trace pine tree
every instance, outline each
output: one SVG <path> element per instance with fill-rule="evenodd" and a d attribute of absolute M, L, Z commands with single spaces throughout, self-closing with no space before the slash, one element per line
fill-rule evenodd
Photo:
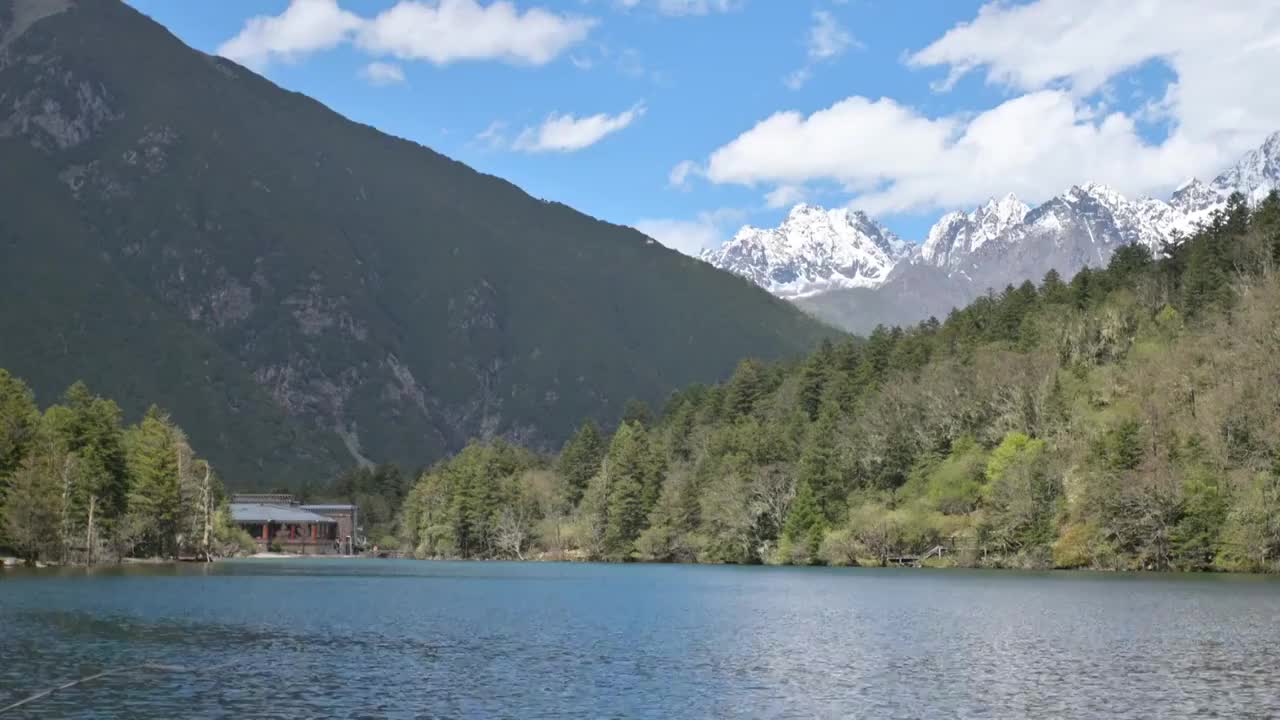
<path fill-rule="evenodd" d="M 819 352 L 810 357 L 803 365 L 800 376 L 799 401 L 801 408 L 810 421 L 817 420 L 821 407 L 826 383 L 830 367 L 830 358 Z"/>
<path fill-rule="evenodd" d="M 566 443 L 559 457 L 558 469 L 564 481 L 565 501 L 569 507 L 575 507 L 579 504 L 591 478 L 599 471 L 605 448 L 598 429 L 593 421 L 588 420 Z"/>
<path fill-rule="evenodd" d="M 612 439 L 602 472 L 608 474 L 608 527 L 605 534 L 605 548 L 610 557 L 623 560 L 629 557 L 636 539 L 644 528 L 647 516 L 656 504 L 660 491 L 660 476 L 644 428 L 635 423 L 621 425 Z"/>
<path fill-rule="evenodd" d="M 845 511 L 847 490 L 842 481 L 835 445 L 837 411 L 829 407 L 824 410 L 819 419 L 812 427 L 801 452 L 798 482 L 810 489 L 824 519 L 832 522 L 838 521 Z"/>
<path fill-rule="evenodd" d="M 1040 292 L 1041 296 L 1047 304 L 1062 304 L 1068 302 L 1070 292 L 1068 287 L 1062 280 L 1060 275 L 1056 269 L 1050 269 L 1045 275 L 1041 283 Z"/>
<path fill-rule="evenodd" d="M 1189 316 L 1203 311 L 1212 305 L 1224 303 L 1229 299 L 1230 291 L 1227 273 L 1219 256 L 1215 243 L 1205 239 L 1200 239 L 1191 243 L 1187 261 L 1187 266 L 1182 278 L 1184 303 Z"/>
<path fill-rule="evenodd" d="M 32 562 L 58 554 L 60 495 L 58 464 L 56 454 L 35 452 L 30 454 L 12 476 L 7 502 L 0 509 L 0 528 L 9 545 L 26 561 Z"/>
<path fill-rule="evenodd" d="M 121 410 L 113 401 L 94 396 L 82 382 L 77 382 L 68 389 L 64 397 L 65 406 L 50 408 L 51 418 L 58 440 L 64 449 L 75 456 L 77 483 L 67 490 L 67 521 L 64 525 L 64 539 L 68 545 L 80 547 L 84 552 L 84 559 L 91 563 L 97 561 L 99 548 L 108 539 L 116 524 L 126 513 L 128 502 L 129 479 L 121 425 Z"/>
<path fill-rule="evenodd" d="M 621 424 L 637 424 L 642 427 L 647 428 L 651 426 L 653 421 L 652 413 L 648 404 L 641 400 L 633 398 L 627 401 L 624 405 L 621 420 Z"/>
<path fill-rule="evenodd" d="M 726 395 L 725 417 L 731 422 L 751 414 L 756 404 L 766 391 L 762 365 L 758 360 L 747 359 L 740 362 L 729 382 Z"/>
<path fill-rule="evenodd" d="M 129 496 L 129 510 L 146 528 L 143 550 L 149 554 L 174 557 L 178 552 L 177 537 L 183 513 L 181 473 L 180 461 L 185 449 L 185 439 L 167 416 L 155 406 L 151 406 L 138 426 L 130 428 L 126 436 L 129 470 L 133 481 Z"/>
<path fill-rule="evenodd" d="M 3 512 L 9 487 L 14 475 L 22 465 L 24 460 L 31 451 L 39 427 L 40 417 L 30 389 L 20 380 L 0 368 L 0 512 Z M 0 545 L 4 537 L 3 525 L 0 523 Z"/>
<path fill-rule="evenodd" d="M 1070 291 L 1074 305 L 1079 309 L 1083 309 L 1087 307 L 1093 302 L 1098 291 L 1094 277 L 1095 271 L 1088 267 L 1084 267 L 1072 279 L 1070 283 Z"/>
<path fill-rule="evenodd" d="M 39 421 L 39 414 L 35 404 L 33 394 L 26 384 L 3 369 L 0 369 L 0 481 L 18 468 L 33 444 Z"/>
<path fill-rule="evenodd" d="M 802 480 L 798 484 L 796 494 L 789 508 L 783 530 L 784 537 L 791 543 L 802 548 L 807 556 L 812 559 L 816 557 L 826 525 L 826 519 L 820 505 L 816 494 L 808 482 Z"/>

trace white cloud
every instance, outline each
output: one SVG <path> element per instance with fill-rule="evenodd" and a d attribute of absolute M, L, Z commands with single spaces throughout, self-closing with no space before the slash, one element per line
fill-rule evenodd
<path fill-rule="evenodd" d="M 1204 2 L 1200 0 L 1097 0 L 1085 4 L 1076 0 L 1043 0 L 1027 6 L 986 5 L 973 22 L 955 27 L 938 40 L 908 58 L 914 67 L 939 66 L 949 68 L 951 80 L 984 68 L 989 82 L 1029 92 L 1064 82 L 1077 97 L 1100 89 L 1118 74 L 1155 58 L 1166 62 L 1178 77 L 1164 102 L 1182 132 L 1194 141 L 1233 139 L 1231 153 L 1247 147 L 1258 134 L 1274 130 L 1280 118 L 1280 93 L 1274 92 L 1273 68 L 1280 62 L 1280 5 L 1272 0 L 1233 0 L 1229 2 Z"/>
<path fill-rule="evenodd" d="M 793 206 L 804 201 L 807 195 L 806 191 L 802 186 L 788 185 L 781 185 L 766 194 L 765 198 L 766 206 L 773 209 Z"/>
<path fill-rule="evenodd" d="M 930 162 L 942 149 L 953 129 L 950 121 L 935 122 L 921 117 L 890 99 L 874 101 L 855 96 L 806 117 L 797 112 L 782 112 L 769 117 L 711 155 L 706 174 L 713 182 L 752 185 L 759 183 L 797 184 L 816 179 L 830 179 L 862 185 L 873 185 L 895 170 L 902 171 Z"/>
<path fill-rule="evenodd" d="M 494 121 L 474 137 L 475 141 L 481 145 L 491 150 L 503 149 L 507 145 L 506 130 L 506 123 L 501 121 Z"/>
<path fill-rule="evenodd" d="M 552 113 L 540 126 L 526 128 L 518 135 L 512 145 L 514 149 L 529 152 L 573 152 L 595 144 L 607 136 L 627 127 L 646 112 L 643 104 L 639 104 L 616 115 L 602 113 L 578 118 L 571 114 Z"/>
<path fill-rule="evenodd" d="M 813 13 L 814 23 L 810 30 L 808 46 L 808 53 L 811 60 L 824 60 L 840 56 L 856 43 L 854 38 L 838 21 L 829 11 L 818 10 Z"/>
<path fill-rule="evenodd" d="M 361 69 L 361 76 L 368 82 L 376 86 L 384 86 L 404 83 L 406 78 L 402 68 L 398 64 L 383 62 L 372 62 Z"/>
<path fill-rule="evenodd" d="M 283 13 L 277 16 L 256 16 L 247 20 L 240 33 L 220 46 L 216 53 L 250 67 L 261 68 L 273 60 L 293 61 L 306 54 L 332 48 L 346 41 L 362 22 L 359 16 L 341 9 L 335 0 L 293 0 Z"/>
<path fill-rule="evenodd" d="M 989 108 L 931 116 L 887 98 L 850 97 L 810 114 L 778 112 L 713 152 L 705 165 L 709 181 L 765 187 L 769 203 L 817 181 L 843 187 L 856 206 L 874 213 L 964 207 L 1010 190 L 1030 200 L 1043 200 L 1076 183 L 1096 180 L 1132 194 L 1164 194 L 1188 176 L 1210 177 L 1280 126 L 1280 93 L 1274 92 L 1274 68 L 1280 65 L 1280 4 L 1270 0 L 1206 3 L 1195 0 L 1095 0 L 1042 0 L 1028 4 L 989 3 L 972 22 L 959 25 L 907 60 L 913 67 L 943 67 L 951 84 L 968 73 L 983 72 L 989 82 L 1010 88 L 1015 95 Z M 1152 60 L 1166 63 L 1177 77 L 1163 97 L 1131 112 L 1115 111 L 1115 98 L 1125 94 L 1112 84 L 1122 74 Z M 1154 144 L 1144 139 L 1138 124 L 1156 116 L 1171 121 L 1169 138 Z"/>
<path fill-rule="evenodd" d="M 851 33 L 841 25 L 833 14 L 825 10 L 816 10 L 813 14 L 813 22 L 807 37 L 807 61 L 805 65 L 784 77 L 784 84 L 795 91 L 805 85 L 812 76 L 815 68 L 818 64 L 836 59 L 852 48 L 860 46 Z"/>
<path fill-rule="evenodd" d="M 503 0 L 484 6 L 473 0 L 439 0 L 432 2 L 402 0 L 366 23 L 359 34 L 357 44 L 370 52 L 391 54 L 402 59 L 424 60 L 440 65 L 463 60 L 482 60 L 495 59 L 509 62 L 539 65 L 547 63 L 569 47 L 584 39 L 596 22 L 588 18 L 561 16 L 540 8 L 534 8 L 521 12 L 510 2 Z"/>
<path fill-rule="evenodd" d="M 804 86 L 812 78 L 813 72 L 811 66 L 807 65 L 796 70 L 784 77 L 784 85 L 793 90 L 798 90 Z"/>
<path fill-rule="evenodd" d="M 364 17 L 340 8 L 336 0 L 292 0 L 284 12 L 276 16 L 260 16 L 249 19 L 239 34 L 219 47 L 218 53 L 255 68 L 265 67 L 271 60 L 293 61 L 307 54 L 330 49 L 350 41 L 372 55 L 391 55 L 404 60 L 423 60 L 439 65 L 468 60 L 495 60 L 518 64 L 544 65 L 587 36 L 596 23 L 595 19 L 559 14 L 537 7 L 521 11 L 509 0 L 498 0 L 485 6 L 475 0 L 402 0 L 373 17 Z"/>
<path fill-rule="evenodd" d="M 669 186 L 682 189 L 688 189 L 691 178 L 697 175 L 700 175 L 702 171 L 698 163 L 690 160 L 684 160 L 673 167 L 669 174 L 668 178 Z"/>
<path fill-rule="evenodd" d="M 700 213 L 694 220 L 670 219 L 647 219 L 638 221 L 635 225 L 636 229 L 661 243 L 665 246 L 691 256 L 697 257 L 701 251 L 719 246 L 728 234 L 728 227 L 743 220 L 746 215 L 741 210 L 723 208 L 713 211 Z"/>
<path fill-rule="evenodd" d="M 737 11 L 743 6 L 745 0 L 617 0 L 617 5 L 625 9 L 630 9 L 642 6 L 652 7 L 658 13 L 670 16 L 696 16 Z"/>

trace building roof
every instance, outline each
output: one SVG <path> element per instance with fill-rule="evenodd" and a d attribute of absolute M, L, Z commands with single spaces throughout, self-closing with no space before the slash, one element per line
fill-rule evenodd
<path fill-rule="evenodd" d="M 280 505 L 253 503 L 231 503 L 229 507 L 233 522 L 242 523 L 264 523 L 268 522 L 287 523 L 336 524 L 336 520 L 319 514 L 295 507 Z"/>
<path fill-rule="evenodd" d="M 356 505 L 346 504 L 309 504 L 300 506 L 304 509 L 315 511 L 339 511 L 352 510 L 356 508 Z"/>
<path fill-rule="evenodd" d="M 282 505 L 295 505 L 299 504 L 295 499 L 294 495 L 287 493 L 233 493 L 230 499 L 230 503 L 257 504 Z"/>

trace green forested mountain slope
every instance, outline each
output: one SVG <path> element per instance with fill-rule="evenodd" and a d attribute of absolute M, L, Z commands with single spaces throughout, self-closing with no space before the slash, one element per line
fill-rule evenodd
<path fill-rule="evenodd" d="M 713 562 L 882 563 L 934 554 L 932 562 L 1012 567 L 1087 567 L 1105 569 L 1280 570 L 1280 196 L 1274 193 L 1252 213 L 1238 194 L 1207 228 L 1154 258 L 1144 246 L 1122 246 L 1104 270 L 1084 269 L 1066 284 L 1056 274 L 981 298 L 947 317 L 908 328 L 878 328 L 864 341 L 827 345 L 799 364 L 744 362 L 725 385 L 692 387 L 672 396 L 659 420 L 626 422 L 610 438 L 586 426 L 553 463 L 501 444 L 476 445 L 424 475 L 407 497 L 400 542 L 422 556 L 508 556 L 544 552 L 554 556 Z"/>
<path fill-rule="evenodd" d="M 639 233 L 536 198 L 422 147 L 346 120 L 309 98 L 283 90 L 236 64 L 196 52 L 120 1 L 0 0 L 0 154 L 7 167 L 0 202 L 0 266 L 6 282 L 0 314 L 0 365 L 29 380 L 40 397 L 48 399 L 81 376 L 137 416 L 143 396 L 168 408 L 234 485 L 313 479 L 364 458 L 413 465 L 431 460 L 475 437 L 501 436 L 535 445 L 555 444 L 584 415 L 612 422 L 629 396 L 655 401 L 682 384 L 720 379 L 744 356 L 779 358 L 806 351 L 832 332 L 744 281 L 657 245 Z"/>

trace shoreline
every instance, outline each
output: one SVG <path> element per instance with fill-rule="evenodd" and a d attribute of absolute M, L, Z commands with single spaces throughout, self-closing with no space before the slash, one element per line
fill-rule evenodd
<path fill-rule="evenodd" d="M 388 558 L 366 555 L 309 555 L 286 553 L 261 552 L 249 555 L 216 558 L 202 564 L 214 564 L 227 561 L 254 560 L 258 561 L 269 560 L 410 560 L 416 562 L 438 562 L 542 564 L 546 563 L 650 566 L 655 565 L 678 566 L 721 566 L 775 568 L 810 568 L 878 570 L 921 570 L 942 571 L 953 570 L 1053 574 L 1086 573 L 1141 576 L 1246 576 L 1270 578 L 1280 578 L 1280 573 L 1231 571 L 1227 570 L 1159 570 L 1135 568 L 1029 568 L 986 566 L 962 566 L 951 564 L 891 565 L 865 564 L 817 565 L 675 562 L 647 561 L 608 561 L 567 558 L 539 558 L 509 559 L 487 558 L 417 558 L 410 556 Z M 7 570 L 36 570 L 78 568 L 102 568 L 114 566 L 145 566 L 195 564 L 191 560 L 155 558 L 124 558 L 117 562 L 91 565 L 72 563 L 61 564 L 41 561 L 33 566 L 27 565 L 19 558 L 0 555 L 0 572 Z"/>

